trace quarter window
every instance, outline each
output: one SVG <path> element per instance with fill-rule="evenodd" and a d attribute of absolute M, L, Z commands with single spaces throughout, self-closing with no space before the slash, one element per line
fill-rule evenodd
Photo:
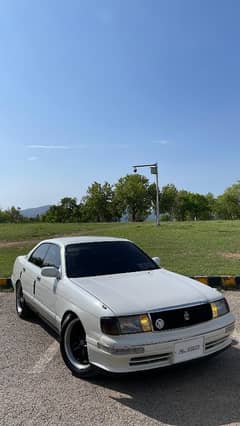
<path fill-rule="evenodd" d="M 45 244 L 41 244 L 32 254 L 29 260 L 29 262 L 30 262 L 41 268 L 43 266 L 43 262 L 49 247 L 49 244 L 43 243 Z"/>

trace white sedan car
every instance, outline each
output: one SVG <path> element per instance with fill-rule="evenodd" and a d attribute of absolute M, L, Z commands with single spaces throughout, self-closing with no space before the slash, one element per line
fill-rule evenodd
<path fill-rule="evenodd" d="M 132 242 L 128 240 L 105 237 L 72 237 L 46 240 L 37 245 L 28 255 L 18 257 L 15 262 L 11 281 L 16 291 L 16 307 L 19 317 L 24 318 L 32 311 L 36 312 L 61 335 L 60 348 L 64 360 L 71 372 L 81 378 L 96 374 L 99 368 L 112 372 L 131 372 L 162 367 L 210 355 L 227 348 L 231 343 L 231 334 L 234 328 L 235 318 L 229 310 L 228 303 L 221 293 L 189 278 L 168 271 L 158 266 L 159 258 L 152 259 Z"/>

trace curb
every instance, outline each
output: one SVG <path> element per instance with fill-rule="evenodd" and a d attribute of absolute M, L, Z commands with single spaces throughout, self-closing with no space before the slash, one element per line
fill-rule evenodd
<path fill-rule="evenodd" d="M 235 276 L 227 275 L 225 276 L 191 276 L 190 278 L 194 279 L 202 283 L 211 287 L 224 289 L 225 290 L 240 290 L 240 276 Z M 13 291 L 13 287 L 12 285 L 11 278 L 0 278 L 0 292 L 3 291 L 7 290 L 9 291 Z"/>
<path fill-rule="evenodd" d="M 12 281 L 11 283 L 11 278 L 0 278 L 0 292 L 2 291 L 9 290 L 7 291 L 11 291 L 13 290 Z"/>
<path fill-rule="evenodd" d="M 239 290 L 240 288 L 240 276 L 237 276 L 228 275 L 224 276 L 194 276 L 190 277 L 198 281 L 211 287 L 224 289 L 225 290 Z"/>

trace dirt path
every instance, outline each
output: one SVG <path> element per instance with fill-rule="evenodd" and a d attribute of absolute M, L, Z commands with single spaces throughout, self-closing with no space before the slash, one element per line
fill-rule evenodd
<path fill-rule="evenodd" d="M 50 236 L 52 237 L 43 236 L 38 238 L 22 240 L 12 241 L 3 240 L 1 241 L 0 239 L 0 249 L 3 248 L 20 247 L 24 247 L 28 245 L 32 245 L 33 246 L 37 244 L 39 242 L 49 238 L 69 237 L 74 236 L 81 236 L 81 233 L 78 233 L 74 232 L 76 233 L 61 234 L 55 235 Z"/>
<path fill-rule="evenodd" d="M 26 247 L 24 246 L 33 244 L 32 245 L 36 244 L 41 240 L 37 239 L 31 239 L 29 240 L 10 241 L 0 241 L 0 248 L 20 247 Z"/>
<path fill-rule="evenodd" d="M 221 256 L 222 256 L 228 259 L 240 259 L 240 253 L 226 252 L 222 253 L 221 252 Z"/>

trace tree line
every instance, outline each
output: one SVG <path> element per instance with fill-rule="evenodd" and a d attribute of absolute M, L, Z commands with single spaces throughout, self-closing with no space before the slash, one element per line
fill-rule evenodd
<path fill-rule="evenodd" d="M 130 221 L 144 221 L 151 213 L 155 215 L 156 207 L 156 187 L 155 183 L 150 184 L 148 179 L 144 176 L 139 174 L 132 174 L 120 178 L 116 184 L 112 185 L 107 182 L 103 184 L 95 182 L 88 187 L 86 195 L 78 202 L 76 198 L 68 197 L 63 197 L 57 205 L 52 205 L 46 213 L 35 219 L 27 219 L 22 216 L 20 208 L 11 207 L 9 210 L 0 210 L 0 222 L 23 222 L 36 220 L 46 222 L 110 222 L 119 221 L 123 219 Z M 176 220 L 180 221 L 191 220 L 234 219 L 240 219 L 240 182 L 238 181 L 224 191 L 224 193 L 216 197 L 210 192 L 205 195 L 184 190 L 178 190 L 175 185 L 171 184 L 163 186 L 159 193 L 161 220 Z"/>

